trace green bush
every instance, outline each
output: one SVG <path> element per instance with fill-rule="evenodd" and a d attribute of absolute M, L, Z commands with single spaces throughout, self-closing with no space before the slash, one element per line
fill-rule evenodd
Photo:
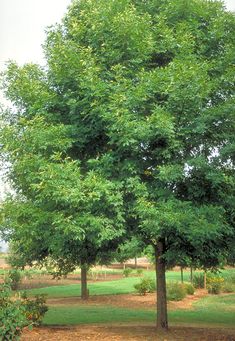
<path fill-rule="evenodd" d="M 11 299 L 12 292 L 10 286 L 6 284 L 2 284 L 0 287 L 0 308 L 1 306 L 0 313 L 0 340 L 9 341 L 15 341 L 20 339 L 20 336 L 24 327 L 30 324 L 27 319 L 25 313 L 25 308 L 22 304 L 21 300 L 17 299 Z"/>
<path fill-rule="evenodd" d="M 11 269 L 13 270 L 9 270 L 5 279 L 5 283 L 9 285 L 13 291 L 19 289 L 19 285 L 20 285 L 22 279 L 22 275 L 20 271 L 16 269 Z"/>
<path fill-rule="evenodd" d="M 225 281 L 225 282 L 233 284 L 235 284 L 235 274 L 229 274 L 229 277 L 228 275 L 225 279 L 224 277 Z"/>
<path fill-rule="evenodd" d="M 224 282 L 222 286 L 222 292 L 227 293 L 231 293 L 235 292 L 235 284 L 234 284 L 230 282 Z"/>
<path fill-rule="evenodd" d="M 219 276 L 213 276 L 215 277 L 210 276 L 207 281 L 207 285 L 208 293 L 213 294 L 219 294 L 221 293 L 224 281 L 224 278 L 223 278 Z"/>
<path fill-rule="evenodd" d="M 12 297 L 12 290 L 10 286 L 6 284 L 1 284 L 0 287 L 0 340 L 5 341 L 15 341 L 20 339 L 20 336 L 24 327 L 28 326 L 30 328 L 41 323 L 43 317 L 48 309 L 45 303 L 45 295 L 39 295 L 32 299 L 28 299 L 25 293 L 19 298 Z"/>
<path fill-rule="evenodd" d="M 125 277 L 129 277 L 129 276 L 133 270 L 130 268 L 125 268 L 123 271 L 123 276 Z"/>
<path fill-rule="evenodd" d="M 193 279 L 193 286 L 198 289 L 200 288 L 204 288 L 204 274 L 202 273 L 197 273 L 199 274 L 194 274 Z"/>
<path fill-rule="evenodd" d="M 140 282 L 134 285 L 135 290 L 141 295 L 146 295 L 146 293 L 150 293 L 155 291 L 156 289 L 156 285 L 154 280 L 150 278 L 146 277 L 144 278 L 142 278 Z"/>
<path fill-rule="evenodd" d="M 46 303 L 46 298 L 45 300 L 46 295 L 42 294 L 40 295 L 36 295 L 34 299 L 29 299 L 25 293 L 22 294 L 22 299 L 23 299 L 22 303 L 25 309 L 26 318 L 30 321 L 32 321 L 34 325 L 40 325 L 45 314 L 48 310 L 48 308 L 45 303 Z"/>
<path fill-rule="evenodd" d="M 167 285 L 167 300 L 174 301 L 179 301 L 185 298 L 187 293 L 184 284 L 177 282 L 168 282 Z"/>
<path fill-rule="evenodd" d="M 137 269 L 136 272 L 138 276 L 142 276 L 143 274 L 143 269 Z"/>
<path fill-rule="evenodd" d="M 194 286 L 190 283 L 184 283 L 184 286 L 186 290 L 187 295 L 193 295 L 195 291 L 195 290 Z"/>

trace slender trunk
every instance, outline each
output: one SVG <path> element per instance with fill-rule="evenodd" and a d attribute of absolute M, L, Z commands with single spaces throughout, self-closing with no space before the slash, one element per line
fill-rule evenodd
<path fill-rule="evenodd" d="M 156 270 L 157 292 L 157 328 L 161 330 L 167 330 L 168 328 L 167 308 L 166 289 L 165 265 L 165 261 L 162 257 L 164 249 L 164 241 L 161 240 L 160 239 L 155 247 Z"/>
<path fill-rule="evenodd" d="M 89 296 L 87 285 L 87 271 L 88 269 L 86 264 L 85 263 L 81 265 L 81 298 L 82 300 L 86 300 L 90 297 Z"/>
<path fill-rule="evenodd" d="M 135 269 L 137 269 L 137 257 L 134 258 L 135 264 Z"/>
<path fill-rule="evenodd" d="M 204 275 L 204 289 L 206 289 L 207 285 L 207 275 L 205 270 Z"/>
<path fill-rule="evenodd" d="M 193 280 L 193 269 L 191 265 L 190 270 L 190 281 L 192 284 Z"/>
<path fill-rule="evenodd" d="M 180 268 L 181 272 L 181 283 L 185 282 L 184 281 L 183 274 L 183 267 Z"/>

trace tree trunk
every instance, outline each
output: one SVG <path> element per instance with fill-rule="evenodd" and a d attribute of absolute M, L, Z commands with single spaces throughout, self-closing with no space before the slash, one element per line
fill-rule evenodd
<path fill-rule="evenodd" d="M 135 269 L 137 269 L 137 257 L 134 258 L 135 264 Z"/>
<path fill-rule="evenodd" d="M 155 247 L 156 272 L 157 290 L 157 328 L 161 330 L 167 330 L 168 328 L 167 308 L 166 289 L 165 265 L 165 261 L 162 257 L 164 250 L 164 241 L 160 240 Z"/>
<path fill-rule="evenodd" d="M 190 270 L 190 281 L 192 284 L 193 280 L 193 269 L 191 265 Z"/>
<path fill-rule="evenodd" d="M 85 263 L 81 265 L 81 298 L 82 300 L 86 300 L 90 297 L 89 296 L 87 285 L 87 272 L 88 268 L 86 264 Z"/>
<path fill-rule="evenodd" d="M 184 281 L 183 274 L 183 267 L 180 268 L 181 272 L 181 283 L 185 282 Z"/>

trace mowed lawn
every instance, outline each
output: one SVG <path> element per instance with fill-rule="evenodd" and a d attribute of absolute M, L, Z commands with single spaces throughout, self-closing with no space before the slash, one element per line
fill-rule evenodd
<path fill-rule="evenodd" d="M 129 309 L 109 306 L 84 306 L 58 306 L 51 307 L 44 317 L 43 324 L 48 325 L 71 325 L 103 323 L 138 322 L 147 322 L 154 323 L 156 316 L 156 312 L 148 310 Z M 231 294 L 229 295 L 215 295 L 203 298 L 196 303 L 193 310 L 177 310 L 169 312 L 169 322 L 173 325 L 191 325 L 227 327 L 235 327 L 235 294 Z"/>
<path fill-rule="evenodd" d="M 116 306 L 88 305 L 82 305 L 76 305 L 50 306 L 49 310 L 44 317 L 43 324 L 48 325 L 73 325 L 86 324 L 132 322 L 145 322 L 154 323 L 156 319 L 156 310 L 150 310 L 125 308 Z M 169 321 L 171 325 L 188 325 L 228 327 L 235 327 L 235 294 L 226 294 L 224 295 L 211 295 L 203 298 L 196 302 L 191 310 L 179 310 L 169 311 Z M 89 289 L 90 295 L 108 295 L 127 294 L 135 291 L 134 285 L 140 281 L 141 277 L 129 277 L 111 281 L 100 281 L 89 283 Z M 80 283 L 71 285 L 52 286 L 38 289 L 27 290 L 29 295 L 42 294 L 47 294 L 47 298 L 63 298 L 80 296 Z M 167 271 L 167 281 L 180 281 L 180 272 L 174 271 Z M 229 269 L 221 272 L 224 278 L 234 276 L 235 274 L 235 269 Z M 143 273 L 145 277 L 155 278 L 155 271 L 147 271 Z M 184 271 L 184 280 L 189 281 L 190 272 Z"/>
<path fill-rule="evenodd" d="M 118 280 L 110 281 L 99 281 L 91 283 L 90 282 L 88 286 L 90 295 L 109 295 L 126 294 L 130 293 L 135 292 L 134 285 L 140 281 L 141 277 L 128 277 L 126 278 L 122 278 Z M 56 298 L 67 297 L 80 296 L 81 288 L 80 283 L 76 284 L 46 287 L 44 288 L 27 290 L 28 295 L 46 294 L 48 298 Z M 180 281 L 181 277 L 180 272 L 174 271 L 167 271 L 166 276 L 168 281 Z M 235 268 L 230 270 L 225 270 L 221 271 L 222 275 L 226 277 L 233 275 L 235 276 Z M 142 275 L 155 279 L 155 271 L 147 271 Z M 184 280 L 189 282 L 190 275 L 189 271 L 184 271 Z"/>

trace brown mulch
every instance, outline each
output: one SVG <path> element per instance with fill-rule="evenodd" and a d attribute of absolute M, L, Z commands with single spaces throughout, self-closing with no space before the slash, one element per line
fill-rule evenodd
<path fill-rule="evenodd" d="M 132 294 L 110 295 L 94 296 L 90 296 L 89 301 L 84 301 L 79 297 L 58 298 L 52 299 L 48 299 L 46 303 L 50 306 L 59 305 L 95 305 L 107 305 L 121 307 L 125 308 L 140 309 L 155 309 L 156 305 L 156 294 L 152 293 L 142 296 L 134 293 Z M 189 295 L 181 301 L 175 302 L 168 302 L 168 306 L 169 310 L 184 309 L 193 309 L 193 303 L 205 296 L 208 295 L 206 290 L 202 289 L 196 291 L 194 295 Z"/>
<path fill-rule="evenodd" d="M 119 324 L 117 325 L 112 325 L 108 326 L 102 325 L 82 325 L 78 327 L 55 327 L 45 328 L 47 327 L 36 328 L 32 331 L 25 330 L 22 337 L 21 341 L 76 341 L 74 340 L 83 341 L 130 341 L 235 341 L 235 330 L 229 329 L 204 328 L 182 327 L 173 327 L 169 329 L 168 333 L 160 332 L 152 325 L 131 325 Z"/>

